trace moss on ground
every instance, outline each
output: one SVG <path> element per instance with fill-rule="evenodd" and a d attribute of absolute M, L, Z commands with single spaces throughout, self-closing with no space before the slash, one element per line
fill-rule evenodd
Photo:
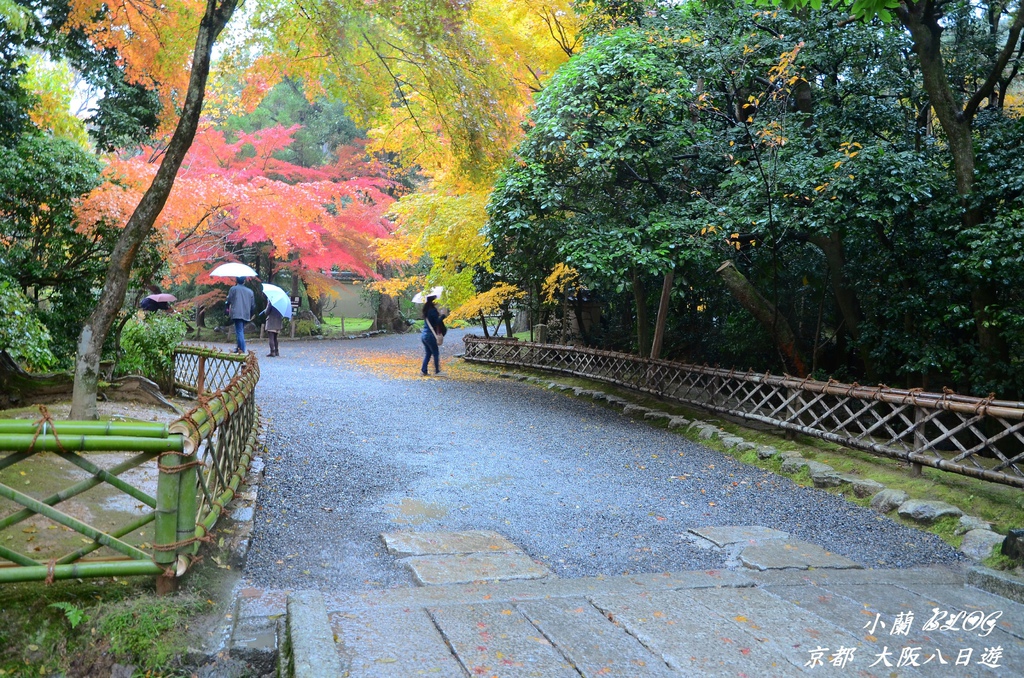
<path fill-rule="evenodd" d="M 59 581 L 51 585 L 35 582 L 0 585 L 0 677 L 58 676 L 77 677 L 110 675 L 113 664 L 136 667 L 133 675 L 151 678 L 192 675 L 196 669 L 186 664 L 185 654 L 190 645 L 201 646 L 208 628 L 222 619 L 228 596 L 237 575 L 210 564 L 198 564 L 186 578 L 180 592 L 160 597 L 155 592 L 152 578 L 107 578 Z"/>

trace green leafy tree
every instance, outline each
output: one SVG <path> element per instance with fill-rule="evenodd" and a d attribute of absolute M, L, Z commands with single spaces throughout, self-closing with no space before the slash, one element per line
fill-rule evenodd
<path fill-rule="evenodd" d="M 5 351 L 16 361 L 23 363 L 31 369 L 44 370 L 54 365 L 56 359 L 49 348 L 50 338 L 49 332 L 36 316 L 34 307 L 14 282 L 0 278 L 0 346 L 0 351 Z"/>
<path fill-rule="evenodd" d="M 160 384 L 161 388 L 168 391 L 173 387 L 174 349 L 184 340 L 187 329 L 186 323 L 180 315 L 160 312 L 147 314 L 140 311 L 128 320 L 121 333 L 120 342 L 123 355 L 118 364 L 118 373 L 125 374 L 142 375 Z"/>

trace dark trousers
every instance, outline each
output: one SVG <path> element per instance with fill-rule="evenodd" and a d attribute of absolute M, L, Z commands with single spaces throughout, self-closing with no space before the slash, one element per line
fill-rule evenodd
<path fill-rule="evenodd" d="M 270 352 L 274 355 L 279 355 L 278 332 L 274 331 L 268 331 L 269 344 Z"/>
<path fill-rule="evenodd" d="M 246 346 L 244 334 L 244 328 L 247 321 L 240 319 L 234 319 L 233 321 L 235 328 L 237 348 L 242 352 L 246 352 Z"/>
<path fill-rule="evenodd" d="M 430 360 L 433 356 L 435 374 L 440 372 L 439 361 L 439 348 L 437 344 L 436 339 L 433 334 L 429 332 L 421 334 L 421 340 L 425 349 L 425 354 L 421 369 L 422 374 L 427 374 Z"/>

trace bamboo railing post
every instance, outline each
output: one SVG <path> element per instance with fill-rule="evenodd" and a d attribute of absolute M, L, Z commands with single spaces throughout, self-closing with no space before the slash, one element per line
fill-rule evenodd
<path fill-rule="evenodd" d="M 164 569 L 164 573 L 157 577 L 157 593 L 161 595 L 173 592 L 177 589 L 177 578 L 173 575 L 177 557 L 176 550 L 167 548 L 177 542 L 180 476 L 178 472 L 168 469 L 181 464 L 181 456 L 175 453 L 167 453 L 159 457 L 158 464 L 159 468 L 155 525 L 154 553 L 153 560 Z"/>
<path fill-rule="evenodd" d="M 198 503 L 197 497 L 198 487 L 198 467 L 194 465 L 183 470 L 180 474 L 178 497 L 178 503 L 176 541 L 180 543 L 195 537 L 197 519 Z M 194 544 L 183 550 L 194 553 L 196 549 Z M 192 456 L 188 461 L 194 461 L 196 457 Z"/>

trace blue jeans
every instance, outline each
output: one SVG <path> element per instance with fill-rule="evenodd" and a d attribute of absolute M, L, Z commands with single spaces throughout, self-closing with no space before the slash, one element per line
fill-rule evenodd
<path fill-rule="evenodd" d="M 421 334 L 421 340 L 425 349 L 425 356 L 423 360 L 421 371 L 423 374 L 427 374 L 430 360 L 433 356 L 435 373 L 440 373 L 439 360 L 439 348 L 433 333 L 428 331 Z"/>
<path fill-rule="evenodd" d="M 244 352 L 246 351 L 246 347 L 244 333 L 244 328 L 247 321 L 240 319 L 234 319 L 233 322 L 234 322 L 237 348 Z"/>

